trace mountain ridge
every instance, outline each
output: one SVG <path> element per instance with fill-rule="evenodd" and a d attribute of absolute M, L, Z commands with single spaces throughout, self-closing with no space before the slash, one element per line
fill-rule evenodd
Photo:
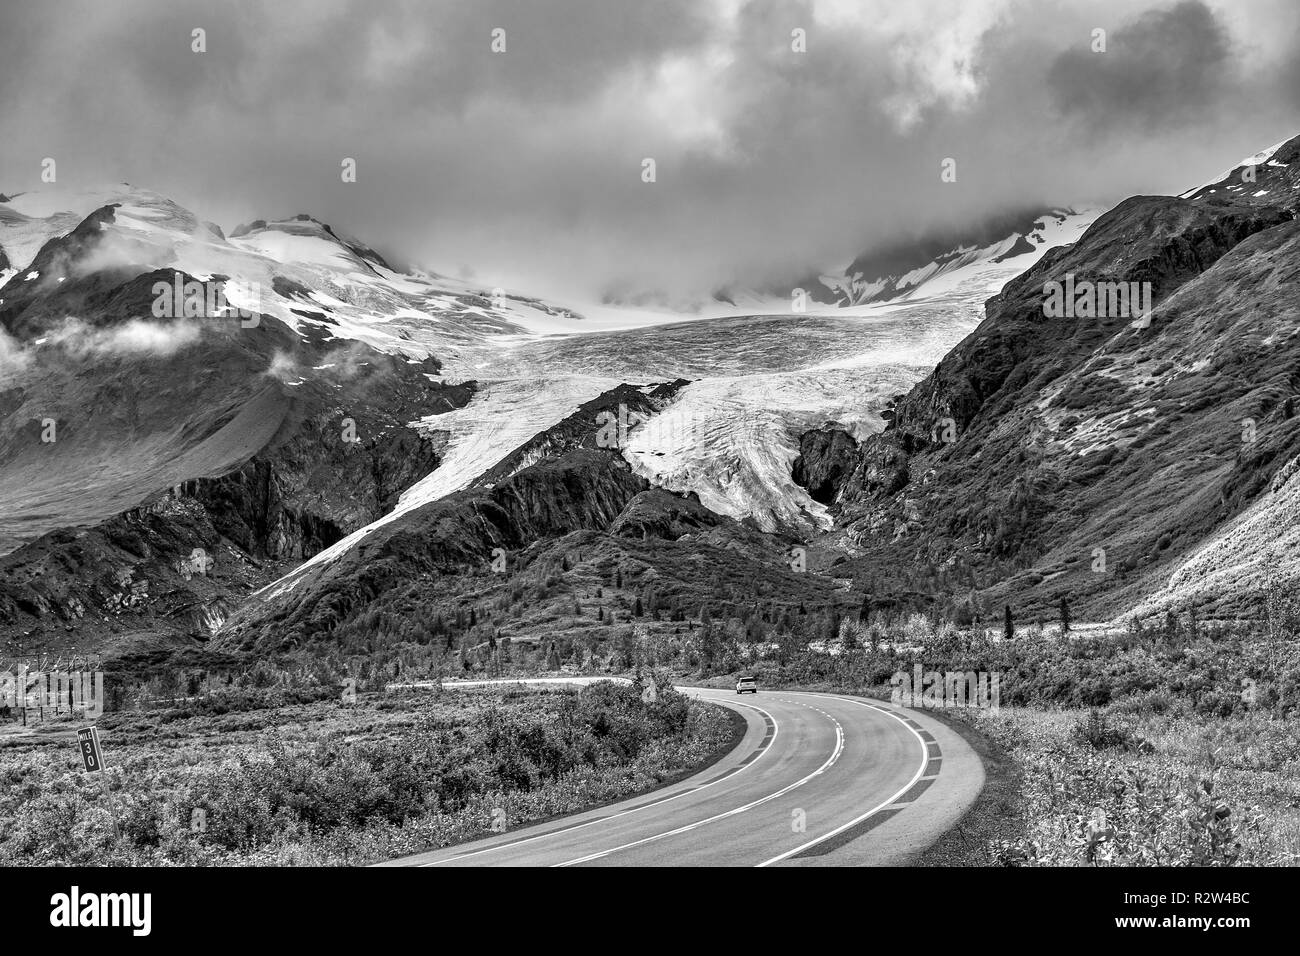
<path fill-rule="evenodd" d="M 1049 614 L 1062 599 L 1078 603 L 1080 613 L 1102 619 L 1135 611 L 1161 614 L 1173 604 L 1146 599 L 1162 589 L 1181 556 L 1189 561 L 1204 540 L 1246 512 L 1300 450 L 1300 433 L 1286 411 L 1288 395 L 1299 387 L 1300 343 L 1287 330 L 1296 277 L 1279 264 L 1295 260 L 1299 136 L 1269 155 L 1278 163 L 1259 175 L 1287 191 L 1233 189 L 1228 199 L 1203 186 L 1180 197 L 1133 197 L 1101 216 L 1075 245 L 1052 250 L 987 304 L 985 321 L 891 407 L 885 431 L 852 446 L 832 431 L 804 434 L 800 472 L 833 502 L 844 569 L 877 576 L 899 561 L 963 566 L 975 597 L 987 606 L 1010 602 Z M 1045 316 L 1046 285 L 1069 274 L 1078 280 L 1150 283 L 1156 305 L 1149 316 L 1055 319 Z M 1200 596 L 1196 610 L 1226 616 L 1249 614 L 1270 577 L 1298 572 L 1290 561 L 1283 567 L 1256 570 L 1248 587 Z M 1246 443 L 1239 436 L 1247 419 L 1255 437 Z M 1251 351 L 1241 344 L 1267 341 L 1268 348 Z M 936 430 L 950 421 L 949 442 Z"/>

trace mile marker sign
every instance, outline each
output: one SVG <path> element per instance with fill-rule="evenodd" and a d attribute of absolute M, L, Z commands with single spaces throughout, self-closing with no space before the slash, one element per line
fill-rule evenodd
<path fill-rule="evenodd" d="M 102 770 L 102 752 L 97 728 L 91 727 L 78 730 L 78 736 L 86 771 L 91 772 Z"/>

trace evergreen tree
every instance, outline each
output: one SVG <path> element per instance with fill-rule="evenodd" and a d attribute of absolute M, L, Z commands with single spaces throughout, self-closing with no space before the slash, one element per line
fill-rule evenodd
<path fill-rule="evenodd" d="M 1005 607 L 1004 620 L 1004 635 L 1005 639 L 1010 640 L 1014 638 L 1014 626 L 1011 606 L 1008 603 Z"/>
<path fill-rule="evenodd" d="M 699 640 L 699 651 L 702 662 L 706 670 L 711 670 L 717 658 L 720 647 L 720 641 L 711 623 L 705 622 L 701 626 L 701 634 Z"/>
<path fill-rule="evenodd" d="M 1060 603 L 1060 617 L 1062 632 L 1064 633 L 1070 631 L 1071 627 L 1071 618 L 1068 600 L 1063 596 Z"/>
<path fill-rule="evenodd" d="M 845 651 L 849 651 L 858 649 L 859 643 L 855 629 L 851 623 L 847 623 L 842 629 L 843 635 L 842 646 Z"/>

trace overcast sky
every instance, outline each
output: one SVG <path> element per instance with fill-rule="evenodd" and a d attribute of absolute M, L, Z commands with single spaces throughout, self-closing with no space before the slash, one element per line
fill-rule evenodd
<path fill-rule="evenodd" d="M 1175 3 L 964 0 L 308 0 L 192 4 L 181 0 L 0 0 L 0 192 L 33 185 L 45 156 L 57 159 L 60 186 L 127 181 L 162 192 L 221 225 L 308 212 L 377 246 L 446 272 L 472 267 L 480 278 L 546 293 L 780 282 L 813 267 L 840 267 L 874 243 L 1028 204 L 1111 204 L 1133 193 L 1179 193 L 1262 147 L 1300 132 L 1300 5 L 1291 0 Z M 357 159 L 357 183 L 341 182 L 342 158 Z M 940 182 L 941 161 L 957 160 L 957 182 Z M 191 51 L 194 28 L 206 29 L 207 53 Z M 657 162 L 657 182 L 641 182 L 645 157 Z M 505 30 L 506 52 L 491 51 L 493 29 Z M 1105 53 L 1092 52 L 1095 28 L 1107 30 Z M 795 29 L 806 31 L 806 53 L 791 50 Z"/>

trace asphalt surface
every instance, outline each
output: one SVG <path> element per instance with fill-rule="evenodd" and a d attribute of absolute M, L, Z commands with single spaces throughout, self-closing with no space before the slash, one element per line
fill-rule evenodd
<path fill-rule="evenodd" d="M 903 865 L 954 825 L 980 791 L 984 777 L 981 761 L 960 736 L 925 712 L 855 697 L 774 690 L 744 695 L 712 688 L 680 688 L 688 694 L 740 710 L 748 724 L 739 746 L 706 770 L 670 786 L 626 801 L 448 848 L 391 861 L 389 866 L 642 866 Z"/>

